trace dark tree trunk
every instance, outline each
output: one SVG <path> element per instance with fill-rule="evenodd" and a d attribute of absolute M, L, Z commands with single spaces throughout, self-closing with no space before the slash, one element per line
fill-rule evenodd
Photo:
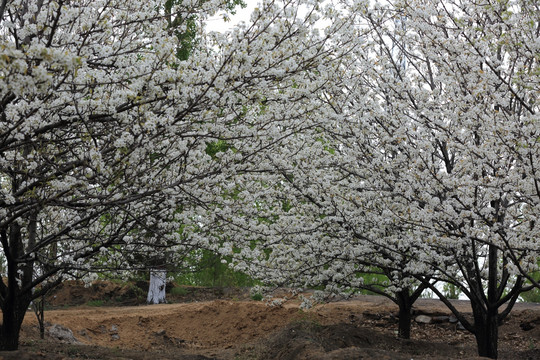
<path fill-rule="evenodd" d="M 10 304 L 6 304 L 2 310 L 3 314 L 3 321 L 0 327 L 0 351 L 10 351 L 17 350 L 19 345 L 19 340 L 20 330 L 29 302 L 22 299 L 15 299 Z"/>
<path fill-rule="evenodd" d="M 499 324 L 498 307 L 497 302 L 500 300 L 502 293 L 498 283 L 498 270 L 497 266 L 498 260 L 498 249 L 494 246 L 490 244 L 488 256 L 488 270 L 487 295 L 486 299 L 482 301 L 481 297 L 471 298 L 471 306 L 473 311 L 474 323 L 474 334 L 476 339 L 479 356 L 487 357 L 493 359 L 498 358 L 498 328 Z M 481 281 L 475 281 L 476 293 L 480 294 L 482 290 Z"/>
<path fill-rule="evenodd" d="M 489 311 L 483 315 L 485 316 L 475 316 L 475 336 L 477 344 L 479 356 L 487 357 L 493 359 L 497 359 L 498 355 L 498 320 L 497 311 Z"/>
<path fill-rule="evenodd" d="M 403 306 L 399 305 L 399 314 L 398 333 L 398 337 L 404 339 L 410 339 L 411 329 L 411 320 L 412 322 L 411 307 L 409 306 Z"/>
<path fill-rule="evenodd" d="M 1 242 L 7 262 L 7 287 L 2 278 L 0 305 L 2 312 L 2 323 L 0 327 L 0 351 L 11 351 L 18 350 L 20 330 L 24 317 L 32 299 L 32 295 L 30 290 L 24 291 L 20 290 L 23 286 L 32 282 L 32 262 L 27 263 L 24 267 L 17 263 L 16 259 L 23 253 L 23 244 L 21 236 L 21 227 L 17 224 L 12 224 L 9 229 L 9 235 L 5 228 L 0 231 L 0 238 Z M 19 270 L 22 270 L 22 274 L 19 274 Z"/>
<path fill-rule="evenodd" d="M 410 339 L 411 330 L 412 312 L 412 305 L 416 299 L 411 297 L 409 293 L 409 289 L 406 289 L 396 293 L 396 301 L 399 308 L 398 334 L 398 337 L 404 339 Z"/>
<path fill-rule="evenodd" d="M 4 316 L 4 322 L 0 328 L 0 351 L 11 351 L 18 350 L 19 344 L 20 323 L 19 325 L 16 320 L 10 321 L 12 322 L 7 322 Z"/>
<path fill-rule="evenodd" d="M 494 245 L 489 245 L 488 262 L 488 267 L 487 300 L 485 307 L 480 305 L 472 305 L 475 324 L 475 334 L 479 355 L 495 359 L 498 357 L 498 328 L 499 324 L 498 313 L 498 307 L 497 302 L 500 298 L 502 294 L 499 287 L 498 280 L 498 269 L 497 265 L 499 261 L 498 256 L 498 250 Z M 497 204 L 492 204 L 495 208 Z"/>

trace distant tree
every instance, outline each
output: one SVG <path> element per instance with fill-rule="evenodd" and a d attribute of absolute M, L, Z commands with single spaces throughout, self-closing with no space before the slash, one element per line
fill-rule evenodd
<path fill-rule="evenodd" d="M 200 40 L 202 34 L 199 21 L 201 21 L 199 13 L 203 4 L 201 3 L 198 8 L 193 8 L 192 11 L 182 12 L 175 11 L 177 7 L 183 5 L 183 0 L 166 0 L 163 5 L 164 14 L 168 25 L 168 29 L 177 39 L 175 55 L 176 59 L 172 66 L 176 66 L 175 63 L 179 61 L 186 61 Z M 147 304 L 157 304 L 166 302 L 166 296 L 167 268 L 174 269 L 178 271 L 177 266 L 167 266 L 166 254 L 164 253 L 159 256 L 146 263 L 150 265 L 149 285 L 147 299 Z M 245 6 L 242 0 L 229 0 L 225 2 L 225 9 L 233 14 L 235 11 L 235 6 Z M 207 154 L 212 156 L 207 149 L 214 143 L 209 143 L 206 150 Z"/>

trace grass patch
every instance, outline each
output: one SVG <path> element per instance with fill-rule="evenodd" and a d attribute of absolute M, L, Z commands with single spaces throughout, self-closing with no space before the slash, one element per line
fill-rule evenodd
<path fill-rule="evenodd" d="M 183 296 L 188 295 L 190 292 L 187 288 L 179 286 L 178 287 L 174 287 L 170 290 L 170 294 L 172 295 Z"/>
<path fill-rule="evenodd" d="M 96 307 L 100 307 L 104 305 L 104 301 L 102 300 L 91 300 L 87 302 L 87 305 L 90 306 Z"/>

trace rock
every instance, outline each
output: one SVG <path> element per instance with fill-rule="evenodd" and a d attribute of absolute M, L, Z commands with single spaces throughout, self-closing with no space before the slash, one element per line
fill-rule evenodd
<path fill-rule="evenodd" d="M 459 322 L 458 321 L 457 317 L 454 315 L 450 315 L 449 318 L 449 322 L 452 324 Z"/>
<path fill-rule="evenodd" d="M 111 341 L 119 340 L 120 338 L 119 334 L 118 333 L 118 326 L 114 324 L 113 324 L 109 332 L 111 335 Z"/>
<path fill-rule="evenodd" d="M 458 330 L 466 330 L 464 326 L 463 326 L 461 322 L 458 322 L 456 328 Z"/>
<path fill-rule="evenodd" d="M 432 318 L 430 316 L 424 315 L 418 315 L 415 319 L 415 320 L 417 323 L 426 324 L 430 324 L 432 322 Z"/>
<path fill-rule="evenodd" d="M 76 339 L 73 334 L 72 330 L 62 326 L 63 325 L 54 324 L 47 329 L 49 336 L 62 342 L 70 344 L 81 344 L 81 342 Z"/>

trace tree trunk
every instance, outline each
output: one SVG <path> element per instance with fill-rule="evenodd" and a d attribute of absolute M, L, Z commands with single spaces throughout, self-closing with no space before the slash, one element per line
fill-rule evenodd
<path fill-rule="evenodd" d="M 19 345 L 19 341 L 20 325 L 5 323 L 7 324 L 0 327 L 0 351 L 13 351 L 18 350 Z"/>
<path fill-rule="evenodd" d="M 166 274 L 167 274 L 166 270 L 158 269 L 154 269 L 150 271 L 150 282 L 148 294 L 147 299 L 147 304 L 155 304 L 166 303 Z"/>
<path fill-rule="evenodd" d="M 398 333 L 398 337 L 404 339 L 410 339 L 412 314 L 411 316 L 412 306 L 413 302 L 409 294 L 409 289 L 406 289 L 396 293 L 396 298 L 399 309 Z"/>
<path fill-rule="evenodd" d="M 35 314 L 38 321 L 40 332 L 40 338 L 44 340 L 45 330 L 44 317 L 44 313 L 45 295 L 42 295 L 40 299 L 35 299 L 31 304 Z"/>
<path fill-rule="evenodd" d="M 475 313 L 475 336 L 477 344 L 479 356 L 487 357 L 493 359 L 497 359 L 498 355 L 498 320 L 497 311 L 493 312 L 488 310 L 488 312 L 483 314 L 485 316 L 477 316 Z"/>
<path fill-rule="evenodd" d="M 21 292 L 19 281 L 26 284 L 32 281 L 32 270 L 33 263 L 29 262 L 23 266 L 19 266 L 15 260 L 23 253 L 23 243 L 21 237 L 21 229 L 20 225 L 15 223 L 10 226 L 9 232 L 4 229 L 0 232 L 0 239 L 7 263 L 7 286 L 2 278 L 2 295 L 0 298 L 0 305 L 2 312 L 2 323 L 0 327 L 0 351 L 11 351 L 18 350 L 20 330 L 24 317 L 32 299 L 32 294 L 29 292 Z M 23 271 L 19 276 L 19 270 Z"/>
<path fill-rule="evenodd" d="M 2 309 L 3 317 L 2 325 L 0 327 L 0 351 L 13 351 L 18 349 L 19 343 L 19 338 L 21 326 L 27 309 L 30 302 L 23 299 L 15 299 L 15 301 L 11 301 L 5 304 L 4 308 Z"/>
<path fill-rule="evenodd" d="M 479 355 L 482 356 L 496 359 L 498 355 L 498 308 L 496 303 L 500 298 L 498 279 L 498 262 L 500 261 L 498 257 L 498 249 L 493 245 L 489 245 L 488 264 L 487 301 L 485 307 L 471 304 L 475 321 L 475 334 Z M 498 208 L 497 204 L 492 202 L 493 208 Z M 482 290 L 478 288 L 478 293 Z"/>
<path fill-rule="evenodd" d="M 411 311 L 411 307 L 403 306 L 399 306 L 399 312 L 398 333 L 398 337 L 404 339 L 410 339 L 411 329 L 411 322 L 412 318 Z"/>
<path fill-rule="evenodd" d="M 18 350 L 19 342 L 19 338 L 21 323 L 18 322 L 17 319 L 12 319 L 8 321 L 4 315 L 3 319 L 3 323 L 0 329 L 0 351 L 11 351 Z"/>

